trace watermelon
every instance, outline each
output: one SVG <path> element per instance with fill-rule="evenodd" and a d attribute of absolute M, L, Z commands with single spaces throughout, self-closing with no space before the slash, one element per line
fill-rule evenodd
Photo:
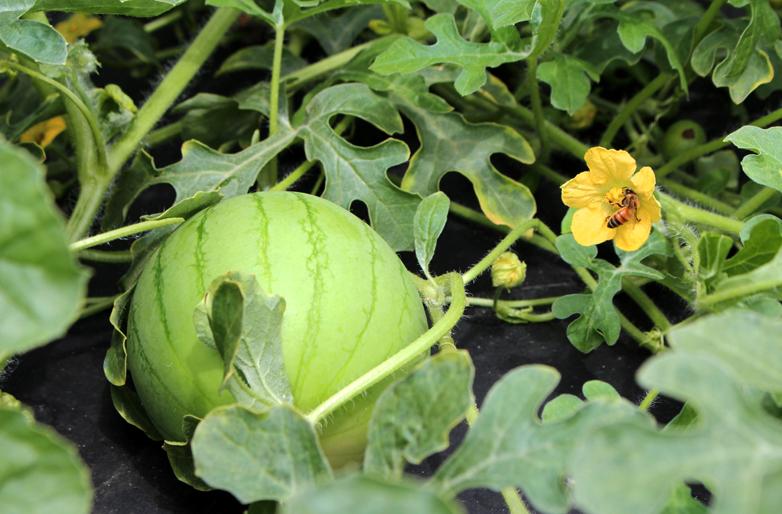
<path fill-rule="evenodd" d="M 213 278 L 237 269 L 254 275 L 265 293 L 280 295 L 287 301 L 282 324 L 283 356 L 296 407 L 305 413 L 413 341 L 427 329 L 426 317 L 415 286 L 400 259 L 375 231 L 343 208 L 315 196 L 289 192 L 264 192 L 233 197 L 198 213 L 175 230 L 150 259 L 136 285 L 128 315 L 128 367 L 145 411 L 166 441 L 183 441 L 182 417 L 188 413 L 203 418 L 213 407 L 236 402 L 228 390 L 217 393 L 223 376 L 220 355 L 197 338 L 192 315 Z M 365 446 L 366 430 L 375 399 L 389 383 L 387 379 L 324 421 L 320 441 L 325 453 L 334 467 L 361 460 Z"/>

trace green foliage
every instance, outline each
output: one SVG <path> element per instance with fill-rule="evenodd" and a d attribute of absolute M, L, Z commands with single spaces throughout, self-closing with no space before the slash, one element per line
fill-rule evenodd
<path fill-rule="evenodd" d="M 18 18 L 44 3 L 44 1 L 28 0 L 12 0 L 4 2 L 0 8 L 0 40 L 6 47 L 27 57 L 36 62 L 43 64 L 60 65 L 65 63 L 67 56 L 67 44 L 64 38 L 53 27 L 39 21 Z M 74 1 L 60 2 L 66 4 L 77 3 Z"/>
<path fill-rule="evenodd" d="M 414 222 L 415 252 L 421 269 L 429 276 L 429 264 L 434 255 L 437 239 L 444 228 L 447 220 L 448 210 L 450 203 L 448 198 L 442 191 L 426 197 L 419 205 L 416 211 Z"/>
<path fill-rule="evenodd" d="M 575 314 L 580 314 L 579 318 L 570 323 L 567 332 L 568 338 L 574 346 L 586 354 L 604 342 L 610 345 L 615 344 L 619 336 L 620 328 L 619 317 L 613 305 L 613 298 L 621 289 L 623 276 L 638 276 L 658 280 L 664 278 L 661 272 L 640 263 L 646 257 L 657 254 L 665 254 L 669 252 L 666 239 L 659 233 L 653 232 L 648 242 L 640 249 L 634 252 L 626 252 L 616 249 L 622 263 L 618 268 L 601 259 L 596 259 L 597 251 L 596 247 L 583 247 L 577 244 L 572 235 L 562 235 L 557 240 L 557 246 L 563 259 L 571 265 L 584 267 L 595 272 L 599 281 L 597 287 L 592 294 L 568 295 L 557 299 L 552 306 L 552 311 L 558 318 L 563 319 Z"/>
<path fill-rule="evenodd" d="M 264 293 L 254 276 L 238 271 L 233 271 L 214 279 L 207 290 L 204 300 L 198 305 L 194 313 L 194 320 L 197 336 L 208 346 L 217 350 L 223 360 L 224 368 L 220 391 L 227 386 L 237 401 L 249 408 L 262 409 L 268 406 L 287 402 L 292 403 L 293 399 L 282 355 L 281 325 L 286 302 L 279 295 L 268 295 Z"/>
<path fill-rule="evenodd" d="M 474 370 L 470 359 L 466 352 L 448 352 L 439 354 L 426 361 L 408 376 L 388 388 L 378 399 L 368 433 L 368 446 L 364 461 L 365 473 L 391 480 L 401 478 L 405 463 L 419 464 L 430 455 L 447 448 L 449 431 L 462 419 L 472 401 L 472 381 Z"/>
<path fill-rule="evenodd" d="M 44 344 L 63 335 L 76 317 L 85 294 L 88 274 L 83 268 L 78 267 L 68 249 L 68 243 L 61 214 L 57 210 L 43 180 L 43 171 L 40 165 L 32 160 L 25 152 L 4 141 L 0 143 L 0 160 L 3 164 L 3 170 L 0 174 L 0 212 L 5 213 L 0 227 L 0 264 L 2 279 L 0 283 L 0 310 L 3 314 L 0 324 L 0 354 L 21 353 Z"/>
<path fill-rule="evenodd" d="M 277 405 L 259 413 L 238 405 L 216 408 L 197 426 L 192 442 L 196 474 L 211 486 L 229 491 L 245 504 L 265 499 L 284 500 L 308 486 L 329 480 L 331 471 L 319 445 L 314 427 L 290 405 Z"/>
<path fill-rule="evenodd" d="M 0 453 L 4 456 L 0 462 L 0 503 L 6 512 L 56 512 L 64 514 L 87 514 L 91 511 L 92 490 L 88 469 L 80 459 L 76 448 L 53 430 L 32 420 L 26 412 L 4 400 L 0 405 Z"/>
<path fill-rule="evenodd" d="M 744 171 L 754 182 L 782 191 L 782 178 L 779 171 L 782 167 L 782 148 L 779 143 L 779 138 L 782 133 L 782 128 L 776 127 L 765 129 L 749 126 L 745 126 L 727 136 L 726 140 L 731 142 L 739 148 L 750 150 L 758 154 L 745 157 L 741 162 Z"/>

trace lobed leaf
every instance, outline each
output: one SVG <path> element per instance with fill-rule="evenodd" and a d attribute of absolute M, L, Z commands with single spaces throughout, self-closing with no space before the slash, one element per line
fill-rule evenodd
<path fill-rule="evenodd" d="M 192 450 L 195 463 L 196 474 L 210 486 L 228 491 L 246 504 L 262 500 L 286 500 L 301 490 L 315 484 L 327 482 L 331 479 L 331 471 L 319 444 L 314 428 L 302 415 L 289 405 L 276 405 L 263 412 L 255 412 L 239 405 L 213 409 L 198 426 L 192 440 Z"/>
<path fill-rule="evenodd" d="M 435 492 L 421 487 L 414 483 L 389 483 L 367 475 L 353 474 L 340 480 L 307 490 L 293 497 L 282 505 L 282 512 L 286 514 L 343 514 L 348 512 L 352 514 L 380 514 L 392 512 L 410 514 L 461 514 L 465 512 L 460 504 L 440 498 Z"/>
<path fill-rule="evenodd" d="M 588 513 L 617 514 L 656 514 L 662 509 L 673 488 L 684 480 L 696 480 L 705 484 L 713 494 L 711 512 L 715 514 L 737 513 L 748 514 L 770 514 L 778 509 L 782 472 L 782 434 L 779 423 L 754 402 L 748 401 L 724 364 L 709 355 L 682 353 L 673 350 L 648 361 L 639 372 L 638 379 L 643 386 L 660 388 L 664 393 L 682 401 L 690 401 L 699 413 L 698 430 L 664 434 L 654 427 L 624 422 L 598 428 L 578 444 L 573 459 L 573 483 L 576 502 Z"/>
<path fill-rule="evenodd" d="M 471 43 L 462 38 L 457 29 L 454 16 L 441 13 L 428 18 L 423 26 L 437 37 L 437 44 L 429 46 L 423 46 L 409 38 L 398 39 L 391 47 L 378 57 L 370 69 L 380 74 L 403 73 L 410 73 L 435 64 L 448 63 L 457 64 L 463 68 L 454 85 L 459 93 L 464 96 L 478 90 L 487 80 L 485 68 L 524 59 L 530 55 L 532 48 L 524 45 L 514 27 L 507 27 L 493 32 L 491 43 Z"/>
<path fill-rule="evenodd" d="M 386 175 L 388 168 L 406 161 L 410 152 L 404 143 L 391 139 L 369 148 L 353 146 L 335 133 L 328 121 L 338 113 L 356 116 L 366 120 L 387 133 L 399 132 L 403 130 L 401 118 L 390 101 L 375 94 L 364 84 L 346 84 L 333 86 L 318 93 L 308 105 L 304 121 L 297 129 L 297 134 L 303 139 L 308 160 L 317 160 L 321 162 L 326 176 L 326 184 L 323 197 L 347 209 L 354 200 L 361 200 L 367 207 L 372 226 L 389 244 L 395 251 L 412 250 L 414 246 L 413 221 L 420 199 L 419 195 L 404 191 L 393 184 Z"/>
<path fill-rule="evenodd" d="M 554 53 L 554 59 L 540 64 L 538 68 L 538 78 L 551 86 L 551 103 L 556 108 L 567 111 L 570 116 L 583 106 L 591 89 L 590 78 L 597 83 L 600 78 L 596 70 L 588 63 L 570 55 L 558 53 Z"/>
<path fill-rule="evenodd" d="M 35 0 L 34 11 L 54 11 L 75 12 L 95 14 L 111 14 L 141 17 L 151 17 L 160 15 L 185 2 L 185 0 L 68 0 Z"/>
<path fill-rule="evenodd" d="M 633 419 L 646 427 L 652 424 L 651 418 L 630 403 L 620 400 L 589 402 L 571 417 L 542 424 L 537 415 L 540 405 L 558 383 L 559 375 L 554 369 L 539 365 L 519 367 L 505 375 L 488 393 L 477 421 L 472 426 L 463 443 L 437 471 L 432 480 L 442 495 L 452 496 L 467 488 L 486 487 L 498 490 L 508 487 L 520 487 L 528 499 L 536 508 L 549 513 L 566 513 L 570 504 L 569 494 L 565 486 L 565 477 L 569 474 L 568 463 L 576 443 L 597 427 Z"/>
<path fill-rule="evenodd" d="M 313 36 L 327 55 L 333 55 L 347 49 L 364 29 L 366 29 L 370 21 L 374 19 L 380 19 L 384 18 L 383 9 L 378 5 L 369 5 L 367 6 L 355 6 L 338 16 L 331 16 L 326 13 L 321 14 L 304 19 L 296 23 L 295 27 Z M 280 75 L 284 76 L 287 74 L 284 70 Z"/>
<path fill-rule="evenodd" d="M 663 279 L 663 274 L 640 263 L 643 259 L 654 254 L 666 254 L 670 252 L 666 239 L 658 231 L 653 231 L 648 241 L 636 252 L 627 252 L 617 249 L 621 264 L 618 268 L 601 259 L 596 259 L 597 253 L 596 247 L 583 247 L 577 244 L 571 233 L 557 238 L 556 245 L 563 259 L 571 265 L 585 267 L 597 273 L 599 282 L 593 294 L 569 295 L 557 299 L 552 306 L 552 311 L 558 318 L 563 319 L 575 314 L 581 315 L 568 326 L 567 335 L 572 344 L 585 354 L 605 342 L 612 346 L 618 339 L 620 331 L 620 321 L 613 304 L 613 298 L 621 289 L 623 276 L 639 276 L 656 280 Z"/>
<path fill-rule="evenodd" d="M 741 162 L 741 166 L 749 178 L 760 184 L 782 191 L 782 144 L 780 140 L 782 133 L 782 127 L 772 127 L 765 129 L 752 126 L 745 126 L 728 135 L 725 139 L 739 148 L 750 150 L 758 154 L 746 156 Z"/>
<path fill-rule="evenodd" d="M 386 389 L 377 401 L 368 430 L 368 444 L 364 460 L 364 469 L 366 473 L 389 479 L 401 479 L 406 461 L 417 465 L 430 455 L 447 448 L 449 432 L 463 417 L 472 402 L 472 382 L 474 370 L 467 352 L 456 352 L 440 353 L 429 359 L 402 380 L 396 382 Z"/>

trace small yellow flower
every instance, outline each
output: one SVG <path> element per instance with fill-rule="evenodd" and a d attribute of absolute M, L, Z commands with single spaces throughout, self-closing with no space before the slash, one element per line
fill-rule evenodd
<path fill-rule="evenodd" d="M 32 126 L 20 136 L 20 142 L 33 142 L 37 144 L 42 148 L 48 145 L 66 128 L 66 124 L 62 116 L 58 116 Z"/>
<path fill-rule="evenodd" d="M 624 150 L 610 150 L 600 147 L 594 147 L 587 151 L 585 158 L 589 171 L 581 173 L 561 186 L 563 204 L 578 209 L 574 214 L 571 225 L 571 230 L 576 241 L 583 246 L 589 246 L 613 239 L 617 247 L 625 251 L 634 251 L 641 247 L 649 236 L 652 224 L 661 218 L 661 206 L 653 195 L 655 187 L 655 176 L 651 167 L 644 167 L 636 173 L 636 161 Z M 608 220 L 622 208 L 622 202 L 627 194 L 626 189 L 630 189 L 638 198 L 637 210 L 633 213 L 627 211 L 626 222 L 615 228 L 609 228 Z"/>
<path fill-rule="evenodd" d="M 512 252 L 503 252 L 492 265 L 491 272 L 493 287 L 503 287 L 509 290 L 523 283 L 526 276 L 526 263 L 520 261 L 517 255 Z"/>
<path fill-rule="evenodd" d="M 86 36 L 94 30 L 102 26 L 102 22 L 98 17 L 90 16 L 80 13 L 75 13 L 65 20 L 57 24 L 54 28 L 71 44 L 75 43 L 78 38 Z"/>

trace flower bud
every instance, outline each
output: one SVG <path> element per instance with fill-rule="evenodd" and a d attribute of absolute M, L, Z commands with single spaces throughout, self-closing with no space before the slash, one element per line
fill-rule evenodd
<path fill-rule="evenodd" d="M 522 284 L 526 276 L 526 263 L 520 261 L 517 255 L 512 252 L 505 252 L 493 263 L 491 272 L 492 276 L 492 282 L 495 287 L 503 287 L 508 289 Z"/>

